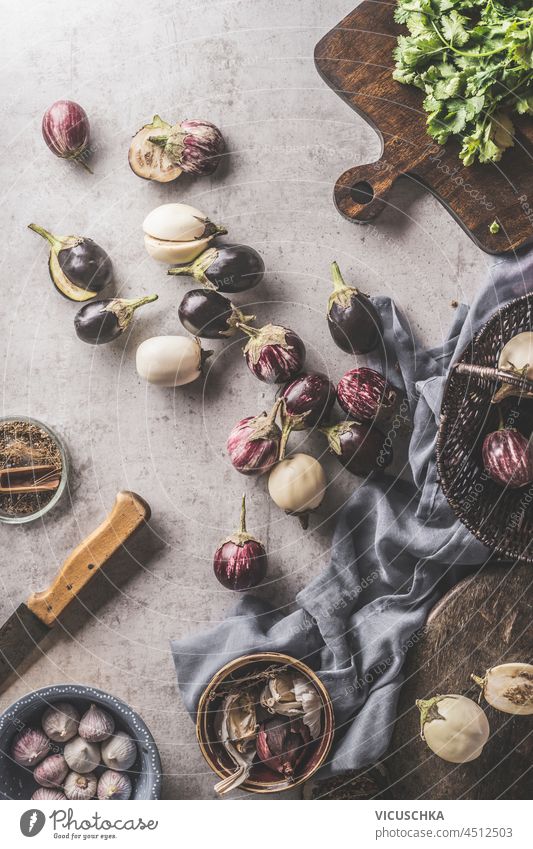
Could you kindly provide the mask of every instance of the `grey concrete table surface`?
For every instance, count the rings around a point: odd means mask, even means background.
[[[229,227],[229,238],[254,245],[266,259],[267,275],[261,287],[234,300],[251,305],[261,321],[273,320],[294,327],[306,341],[309,365],[338,379],[354,362],[331,342],[324,317],[331,261],[336,258],[348,279],[373,294],[391,294],[409,317],[414,333],[430,345],[443,339],[452,316],[451,299],[468,301],[492,259],[481,253],[434,198],[407,180],[394,194],[392,204],[375,225],[360,228],[340,218],[332,203],[333,181],[349,166],[377,158],[379,139],[319,78],[313,63],[313,45],[354,6],[347,0],[272,2],[245,0],[149,0],[141,5],[122,0],[77,5],[61,0],[15,4],[2,0],[4,94],[0,102],[1,146],[2,317],[0,334],[3,366],[2,414],[30,414],[53,426],[66,438],[73,466],[71,496],[43,522],[23,527],[0,527],[2,550],[0,614],[4,617],[32,590],[42,589],[71,549],[105,516],[118,489],[131,488],[146,498],[153,510],[152,533],[135,547],[138,564],[121,564],[86,610],[75,610],[42,653],[0,697],[2,710],[23,693],[56,682],[93,684],[124,699],[143,716],[158,742],[164,766],[165,798],[212,798],[214,779],[197,749],[193,725],[179,700],[168,640],[206,627],[227,615],[236,600],[212,576],[211,556],[218,540],[236,527],[242,490],[248,494],[249,528],[265,542],[270,555],[269,579],[258,593],[290,611],[296,593],[327,563],[336,512],[358,481],[325,459],[331,483],[324,506],[306,534],[270,502],[264,483],[237,476],[225,456],[225,438],[234,421],[270,406],[275,391],[255,380],[243,364],[239,341],[215,345],[216,357],[206,380],[173,392],[146,385],[135,373],[135,348],[148,336],[183,332],[176,311],[187,282],[166,277],[165,268],[148,257],[143,246],[141,223],[151,208],[168,201],[190,202]],[[93,348],[77,340],[72,323],[77,306],[59,296],[48,279],[45,244],[25,227],[32,220],[58,233],[90,235],[112,254],[119,294],[130,296],[158,292],[159,301],[140,312],[130,332],[114,344]],[[185,117],[205,117],[221,127],[231,156],[214,177],[160,185],[139,180],[128,168],[127,151],[131,135],[156,112],[172,122]],[[45,107],[60,97],[78,100],[90,116],[94,146],[93,175],[53,157],[41,139],[40,123]],[[324,451],[320,438],[311,437],[308,449]]]

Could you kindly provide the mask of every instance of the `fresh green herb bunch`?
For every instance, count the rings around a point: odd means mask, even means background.
[[[402,83],[415,85],[425,93],[424,108],[428,115],[427,122],[428,132],[440,145],[455,136],[461,144],[460,157],[464,165],[471,165],[477,158],[482,163],[499,161],[505,149],[513,145],[514,129],[511,114],[533,115],[533,0],[516,0],[512,2],[499,2],[495,0],[399,0],[394,19],[409,28],[410,36],[400,36],[394,52],[396,63],[394,79]]]

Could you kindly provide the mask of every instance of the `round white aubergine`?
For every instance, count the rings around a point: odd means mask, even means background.
[[[136,356],[136,366],[139,376],[151,383],[166,387],[175,387],[189,384],[201,376],[203,362],[208,354],[204,352],[198,339],[189,337],[177,336],[159,336],[150,338],[142,342],[137,349]]]
[[[481,687],[484,698],[494,708],[505,713],[517,715],[533,715],[533,665],[526,663],[512,662],[496,666],[486,671],[483,677],[472,675],[472,679]]]
[[[297,453],[277,463],[269,474],[268,487],[270,496],[279,507],[287,512],[296,514],[308,512],[318,508],[323,500],[327,483],[325,474],[321,465],[315,458],[303,453]]]
[[[427,700],[418,700],[416,704],[420,711],[421,727],[421,737],[435,754],[444,760],[453,763],[467,763],[479,757],[490,735],[489,723],[484,712],[472,699],[456,694],[439,695]]]
[[[191,262],[205,250],[216,235],[227,232],[226,230],[213,224],[202,211],[186,204],[174,203],[168,203],[157,207],[148,214],[143,222],[144,240],[147,251],[155,260],[171,265]]]

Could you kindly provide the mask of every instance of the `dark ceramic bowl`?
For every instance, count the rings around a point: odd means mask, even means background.
[[[10,755],[11,746],[16,733],[26,726],[40,727],[42,714],[49,706],[61,701],[73,704],[81,715],[94,703],[111,713],[116,722],[116,730],[126,731],[137,742],[138,756],[133,766],[127,772],[132,782],[132,799],[143,800],[159,800],[161,789],[161,762],[155,742],[149,730],[140,717],[122,701],[102,691],[90,687],[73,685],[54,685],[31,693],[21,698],[0,716],[0,799],[29,800],[38,786],[33,777],[32,771],[15,763]],[[106,767],[97,767],[96,774],[102,772]]]
[[[215,718],[220,711],[221,699],[217,694],[219,688],[226,686],[232,681],[268,668],[291,669],[297,671],[313,684],[320,698],[322,708],[320,737],[308,745],[309,754],[299,766],[292,782],[288,785],[286,779],[260,762],[254,762],[249,777],[237,789],[260,794],[280,792],[290,789],[306,781],[324,764],[332,744],[334,729],[334,717],[330,696],[324,685],[315,673],[307,665],[296,659],[287,655],[275,652],[265,652],[240,657],[225,665],[212,679],[203,693],[198,706],[196,730],[200,748],[205,759],[213,771],[222,779],[232,774],[235,770],[235,766],[217,737],[215,730]]]

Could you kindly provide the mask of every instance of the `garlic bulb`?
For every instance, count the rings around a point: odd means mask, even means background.
[[[167,264],[181,264],[191,262],[204,251],[215,236],[226,233],[226,229],[213,224],[202,211],[186,204],[174,203],[168,203],[160,206],[151,211],[143,222],[145,248],[154,259]]]
[[[173,387],[189,384],[199,378],[202,374],[204,362],[211,353],[203,350],[197,338],[177,336],[159,336],[150,338],[142,342],[137,349],[136,356],[136,367],[139,375],[149,382],[160,386]]]
[[[130,778],[126,774],[112,770],[107,770],[101,776],[98,782],[97,793],[99,800],[126,800],[130,798],[132,790],[132,786]]]
[[[500,370],[507,371],[516,376],[533,380],[533,332],[524,332],[516,335],[505,345],[500,354],[498,364]],[[493,402],[496,403],[509,396],[531,397],[531,393],[522,391],[508,384],[504,383],[494,396]]]
[[[244,710],[242,726],[237,723],[237,714],[232,714],[231,708],[239,705],[241,693],[228,693],[220,709],[216,711],[214,724],[215,734],[223,745],[225,750],[235,765],[235,771],[217,783],[214,788],[216,793],[222,795],[238,787],[248,778],[256,755],[255,736],[256,725],[255,720],[255,708],[252,713],[254,730],[253,736],[251,718],[247,714],[244,701],[238,710]],[[232,740],[232,735],[239,735],[245,733],[247,739]],[[230,699],[233,695],[236,699]]]
[[[236,691],[228,693],[225,697],[220,709],[224,715],[225,726],[227,733],[227,740],[234,744],[238,751],[243,752],[250,741],[255,740],[258,726],[254,701],[250,693],[246,691]],[[222,723],[219,729],[220,737],[222,733]]]
[[[320,736],[321,728],[321,710],[322,706],[319,694],[314,686],[307,678],[302,675],[285,670],[278,673],[267,682],[260,697],[261,705],[266,708],[269,712],[286,716],[300,716],[305,724],[309,729],[312,738],[316,739]]]
[[[478,758],[490,734],[489,723],[483,710],[472,700],[460,695],[439,695],[427,700],[418,700],[416,703],[421,715],[421,736],[432,751],[444,760],[453,763],[466,763]]]
[[[11,748],[11,754],[13,758],[19,765],[27,767],[32,767],[42,761],[49,752],[50,744],[49,740],[41,730],[28,727],[23,729],[15,738]]]
[[[113,733],[115,725],[113,717],[107,712],[95,704],[91,704],[90,708],[83,716],[79,724],[79,736],[92,743],[100,742],[107,739]]]
[[[487,670],[484,676],[480,677],[473,674],[471,678],[480,686],[485,700],[494,708],[505,713],[520,715],[533,715],[533,665],[525,663],[514,662],[499,665]]]
[[[308,513],[318,508],[323,500],[327,483],[324,471],[320,463],[313,457],[307,454],[297,453],[277,463],[270,473],[268,483],[269,494],[277,505],[288,513],[299,515],[304,530],[307,526]]]
[[[69,768],[63,755],[61,754],[54,754],[44,759],[35,769],[33,775],[38,784],[44,787],[51,788],[61,785],[69,770]]]
[[[112,770],[123,771],[131,768],[136,760],[137,754],[137,747],[135,741],[125,732],[119,731],[103,743],[101,747],[102,762]]]
[[[75,707],[68,703],[62,702],[58,702],[47,709],[43,716],[41,724],[43,729],[49,738],[55,742],[66,742],[76,735],[78,730],[79,714]]]
[[[33,800],[46,801],[59,801],[66,800],[66,796],[61,790],[53,788],[49,788],[39,787],[33,794],[31,798]]]
[[[83,739],[80,737],[76,737],[67,743],[64,749],[64,757],[70,769],[77,773],[89,773],[99,765],[100,761],[100,749],[99,745]]]
[[[67,776],[64,785],[64,791],[67,799],[72,800],[86,800],[94,798],[97,787],[97,777],[92,773],[84,774],[80,774],[76,772],[70,772]]]

